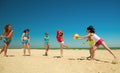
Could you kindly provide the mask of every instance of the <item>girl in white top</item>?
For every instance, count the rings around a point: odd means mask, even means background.
[[[87,31],[87,35],[85,36],[81,36],[77,37],[80,39],[91,38],[94,42],[95,43],[90,49],[90,58],[93,59],[94,59],[94,56],[96,55],[94,55],[97,48],[101,45],[108,51],[112,54],[115,59],[116,57],[112,52],[108,46],[106,44],[100,37],[95,34],[95,28],[94,30],[93,26],[90,26],[88,27],[86,33]]]

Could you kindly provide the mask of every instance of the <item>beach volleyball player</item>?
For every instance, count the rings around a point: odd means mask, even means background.
[[[60,30],[58,30],[56,34],[56,38],[60,46],[60,56],[63,57],[63,49],[64,47],[68,48],[68,47],[65,43],[64,45],[63,36],[64,33]]]
[[[94,42],[95,43],[90,49],[90,58],[93,59],[94,59],[96,49],[101,45],[110,53],[112,54],[115,59],[116,57],[111,50],[106,44],[103,40],[103,39],[98,36],[95,34],[95,30],[93,26],[90,26],[86,28],[88,29],[86,30],[87,34],[86,36],[81,36],[77,37],[80,39],[91,38]]]

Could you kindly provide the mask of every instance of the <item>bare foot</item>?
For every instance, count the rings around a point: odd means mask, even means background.
[[[85,58],[87,58],[87,60],[89,60],[91,59],[91,56],[89,56]]]
[[[27,56],[31,56],[29,55],[31,54],[27,55]]]
[[[8,55],[4,55],[4,57],[8,57]]]
[[[26,56],[26,54],[22,55],[25,56]]]
[[[64,56],[59,56],[62,58]]]
[[[95,59],[94,58],[90,58],[90,61],[94,61]]]

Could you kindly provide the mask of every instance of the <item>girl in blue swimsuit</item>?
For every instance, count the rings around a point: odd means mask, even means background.
[[[31,53],[30,50],[30,40],[29,29],[24,30],[24,33],[22,35],[22,42],[24,49],[24,56],[26,56],[26,48],[28,48],[28,51],[29,55],[28,55],[29,57]]]

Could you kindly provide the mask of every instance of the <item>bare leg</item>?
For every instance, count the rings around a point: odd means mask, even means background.
[[[24,53],[24,57],[26,54],[26,44],[24,44],[24,51],[23,49]]]
[[[47,45],[45,45],[45,53],[47,53]]]
[[[0,52],[0,54],[4,51],[5,45],[4,45]]]
[[[48,56],[48,53],[49,45],[46,44],[44,45],[45,49],[45,54],[42,56]]]
[[[101,44],[108,52],[112,54],[115,59],[117,57],[112,53],[111,49],[107,46],[105,42],[103,41]]]
[[[8,44],[6,43],[3,44],[5,45],[4,52],[4,56],[7,57],[7,52]]]
[[[91,59],[92,49],[94,45],[92,45],[89,50],[90,56],[87,57],[87,59]]]
[[[68,48],[68,46],[64,44],[62,45],[67,48]]]
[[[48,53],[49,47],[49,45],[46,45],[46,53]]]
[[[46,53],[46,45],[44,45],[45,51]]]
[[[28,43],[27,46],[29,55],[31,55],[30,49],[30,45]]]
[[[47,56],[47,45],[45,44],[44,46],[45,50],[45,54],[42,56]]]
[[[61,57],[63,57],[63,44],[60,44],[60,47]]]
[[[48,53],[49,48],[49,44],[47,50]]]
[[[87,59],[91,58],[92,51],[93,45],[89,50],[90,56],[87,57]]]
[[[99,46],[95,45],[90,49],[90,53],[91,59],[94,59],[95,53],[95,52],[98,47]]]

